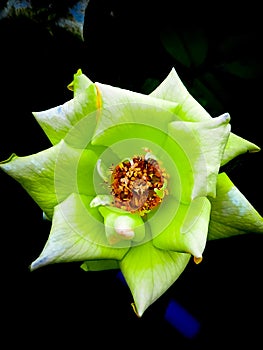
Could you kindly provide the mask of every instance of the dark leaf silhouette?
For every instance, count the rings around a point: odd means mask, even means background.
[[[83,40],[83,27],[85,15],[85,10],[90,0],[77,0],[64,2],[54,1],[16,0],[9,0],[1,5],[0,19],[7,18],[11,19],[19,17],[24,17],[46,27],[46,28],[51,34],[55,34],[56,30],[60,28],[67,31]]]

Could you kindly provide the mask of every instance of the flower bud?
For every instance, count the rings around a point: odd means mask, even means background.
[[[112,207],[106,206],[102,206],[98,208],[100,212],[104,218],[104,221],[106,236],[110,245],[113,245],[119,243],[127,245],[128,244],[122,241],[133,241],[138,242],[142,241],[145,235],[145,225],[142,218],[139,214],[135,213],[131,213]]]

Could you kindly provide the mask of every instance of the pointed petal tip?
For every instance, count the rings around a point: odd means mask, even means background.
[[[249,150],[249,153],[256,153],[262,150],[261,149],[259,146],[255,145],[255,147],[254,148]]]
[[[36,270],[38,267],[36,263],[34,262],[30,264],[29,269],[31,272]]]
[[[30,271],[33,271],[41,267],[46,265],[50,262],[48,258],[46,257],[42,257],[44,258],[38,258],[32,262],[30,266],[29,265]]]
[[[81,75],[82,73],[82,69],[79,68],[77,71],[76,75]]]
[[[222,114],[217,117],[213,118],[215,122],[217,122],[218,125],[224,124],[228,124],[230,122],[231,118],[229,113],[227,112]]]
[[[34,263],[31,263],[28,268],[29,268],[30,272],[34,271],[35,269],[36,271],[36,266],[35,268]]]
[[[202,262],[203,258],[202,256],[196,257],[195,255],[194,258],[193,257],[195,264],[200,264]]]
[[[134,302],[132,303],[131,304],[132,308],[134,312],[138,318],[142,318],[141,317],[143,313],[144,312],[139,313],[136,306]]]
[[[222,119],[223,120],[225,121],[223,122],[229,122],[231,118],[230,119],[230,114],[227,112],[225,113],[220,116]]]

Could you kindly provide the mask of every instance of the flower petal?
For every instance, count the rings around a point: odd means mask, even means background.
[[[85,149],[83,150],[75,149],[69,146],[62,140],[60,143],[45,150],[29,156],[19,157],[14,155],[7,160],[0,163],[0,168],[20,183],[29,194],[44,212],[47,217],[51,219],[54,207],[66,198],[72,193],[82,193],[88,195],[92,195],[96,193],[92,179],[98,157],[96,156],[97,149],[89,150]]]
[[[212,240],[213,239],[223,238],[246,233],[263,233],[263,218],[250,203],[245,197],[234,185],[225,173],[218,174],[217,190],[217,194],[216,198],[210,198],[211,206],[211,218],[209,228],[208,239]]]
[[[74,74],[74,78],[72,82],[67,86],[69,90],[73,91],[74,92],[74,96],[80,93],[85,92],[88,87],[94,83],[84,74],[83,74],[81,69],[77,69],[79,70]]]
[[[206,121],[197,123],[193,122],[173,122],[169,124],[169,134],[185,153],[185,157],[189,160],[192,167],[192,173],[194,177],[194,186],[191,194],[191,198],[195,198],[198,196],[215,196],[217,176],[220,166],[222,156],[229,136],[230,130],[229,122],[230,118],[227,113],[216,118],[212,118]],[[171,155],[174,159],[174,162],[177,164],[182,181],[189,178],[189,169],[185,168],[177,158],[179,152],[175,152]],[[167,138],[167,144],[164,148],[175,150]],[[183,187],[183,191],[186,191],[185,187]]]
[[[14,154],[11,157],[5,161],[0,163],[0,168],[20,183],[23,187],[36,202],[45,213],[49,219],[52,217],[53,209],[57,202],[54,184],[54,171],[57,155],[61,146],[59,144],[57,147],[53,147],[32,155],[23,157],[19,157]]]
[[[229,136],[228,142],[227,142],[221,162],[221,166],[225,165],[227,163],[234,158],[241,154],[243,154],[247,152],[256,152],[260,151],[260,147],[253,143],[248,141],[245,139],[231,132]]]
[[[135,247],[128,252],[120,262],[120,268],[129,287],[133,296],[135,304],[135,308],[139,318],[149,306],[156,300],[176,281],[187,265],[190,258],[190,254],[179,253],[170,251],[161,250],[154,247],[151,241]]]
[[[190,205],[180,204],[178,208],[174,213],[172,217],[168,218],[169,208],[171,213],[172,209],[172,198],[170,198],[170,206],[165,209],[166,214],[164,214],[163,222],[155,218],[153,220],[149,220],[153,236],[153,243],[157,248],[174,251],[192,254],[196,259],[201,259],[206,244],[208,228],[210,216],[210,210],[211,206],[209,200],[205,197],[198,197],[191,202]],[[167,224],[167,220],[169,220],[169,224]]]
[[[92,197],[82,196],[76,194],[72,194],[64,201],[55,207],[50,234],[44,249],[36,260],[31,263],[31,270],[50,264],[57,263],[61,263],[73,261],[81,261],[103,259],[109,259],[120,260],[128,250],[130,248],[111,248],[108,244],[105,235],[105,231],[103,221],[101,216],[96,208],[90,208],[89,205]]]
[[[180,119],[184,121],[192,121],[194,122],[199,121],[203,121],[212,117],[209,114],[189,93],[185,86],[182,82],[174,68],[173,67],[169,74],[164,80],[164,81],[149,95],[163,100],[172,101],[177,103],[181,106],[176,112]]]
[[[32,112],[37,121],[40,125],[53,145],[61,141],[68,133],[74,125],[84,118],[88,119],[88,128],[86,128],[86,141],[91,139],[96,125],[97,107],[97,91],[95,85],[91,83],[83,92],[75,94],[74,98],[68,101],[63,104],[44,111],[36,112]]]
[[[171,121],[175,119],[174,113],[178,106],[177,103],[167,101],[158,99],[145,95],[99,83],[95,83],[101,95],[103,107],[100,114],[92,143],[109,146],[118,141],[121,140],[133,137],[137,137],[148,136],[151,140],[158,139],[153,132],[156,130],[166,133],[167,129],[167,124]],[[145,133],[145,129],[141,128],[143,125],[148,126],[149,131]]]
[[[203,121],[207,120],[211,117],[209,113],[191,96],[185,86],[182,82],[174,68],[173,67],[169,74],[164,80],[150,95],[164,100],[173,101],[179,104],[181,108],[176,111],[176,114],[181,118],[179,119],[186,121]],[[246,140],[236,135],[231,132],[228,141],[222,160],[222,165],[226,164],[229,161],[238,155],[247,152],[256,152],[260,150],[258,146],[253,143]]]
[[[94,147],[86,149],[78,149],[70,147],[66,142],[62,141],[60,143],[61,146],[56,159],[54,180],[55,184],[56,195],[59,202],[63,201],[70,193],[78,193],[88,195],[96,195],[98,186],[101,190],[103,187],[101,182],[97,173],[97,162],[101,153],[104,149],[98,147]]]

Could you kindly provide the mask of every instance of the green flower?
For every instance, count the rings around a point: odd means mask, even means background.
[[[68,88],[74,92],[73,98],[62,105],[33,114],[52,144],[49,148],[32,155],[20,157],[14,154],[7,160],[0,163],[1,169],[20,183],[42,210],[46,218],[52,221],[50,235],[41,253],[31,265],[31,271],[48,264],[80,261],[84,271],[94,270],[120,269],[133,296],[135,313],[139,316],[173,284],[183,271],[192,256],[196,264],[200,262],[208,239],[217,239],[250,232],[263,233],[263,218],[235,186],[224,172],[220,172],[220,167],[242,153],[260,151],[259,147],[230,131],[230,117],[228,113],[212,118],[207,112],[188,92],[173,68],[169,75],[150,95],[146,95],[99,83],[92,83],[79,69]]]

